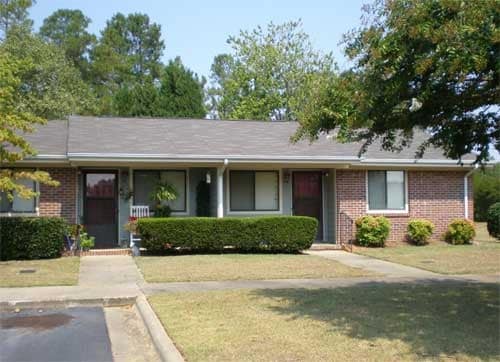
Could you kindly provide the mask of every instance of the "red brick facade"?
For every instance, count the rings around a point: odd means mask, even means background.
[[[49,172],[52,178],[60,182],[60,186],[56,187],[40,185],[39,212],[41,216],[60,216],[65,218],[70,223],[76,223],[77,182],[77,170],[74,168],[48,168],[43,170]]]
[[[391,233],[389,237],[389,242],[400,242],[405,239],[407,223],[411,218],[423,218],[431,220],[435,225],[434,240],[439,240],[446,229],[451,220],[458,218],[464,218],[464,179],[465,171],[407,171],[408,191],[408,213],[402,214],[384,214],[391,220]],[[337,212],[345,212],[354,220],[359,217],[366,214],[366,170],[336,170],[336,184]],[[469,199],[469,218],[473,219],[472,180],[469,179],[468,195]],[[339,225],[337,229],[343,227]]]

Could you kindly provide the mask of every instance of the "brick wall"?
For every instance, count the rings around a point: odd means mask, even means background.
[[[431,220],[435,225],[434,240],[439,240],[451,220],[458,218],[464,218],[464,184],[463,186],[465,171],[408,171],[407,179],[408,183],[409,212],[405,214],[384,214],[391,220],[391,233],[389,237],[389,243],[401,242],[405,240],[407,223],[411,218],[423,218]],[[366,170],[336,170],[336,179],[337,212],[345,211],[353,220],[366,214]],[[469,219],[473,218],[472,180],[469,178]],[[338,229],[343,228],[340,224]]]
[[[41,216],[60,216],[65,218],[70,223],[75,223],[76,217],[77,178],[77,170],[73,168],[48,168],[43,170],[49,172],[52,178],[60,182],[60,186],[56,187],[40,185],[39,210]]]

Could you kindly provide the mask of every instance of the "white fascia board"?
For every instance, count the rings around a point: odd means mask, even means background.
[[[298,164],[302,163],[313,164],[323,164],[327,163],[338,164],[347,164],[353,166],[360,166],[364,165],[369,166],[383,167],[394,166],[399,167],[403,166],[412,167],[440,167],[444,166],[461,168],[466,167],[472,167],[473,160],[463,160],[461,164],[457,160],[437,159],[387,159],[361,158],[354,156],[284,156],[258,155],[205,155],[187,154],[183,155],[175,154],[143,154],[121,153],[68,153],[68,160],[76,162],[80,161],[123,162],[159,162],[166,163],[170,162],[179,163],[185,162],[210,163],[222,163],[227,159],[234,163],[291,163]]]
[[[460,167],[467,165],[472,165],[475,160],[462,160],[460,164],[458,160],[442,159],[371,159],[363,158],[359,160],[359,164],[376,165],[417,165],[428,166],[432,165],[441,166],[445,165],[450,166],[454,165]]]
[[[188,154],[184,155],[172,154],[133,154],[111,153],[68,153],[69,160],[76,161],[90,160],[143,161],[159,161],[166,162],[170,161],[177,162],[183,161],[190,162],[194,161],[199,162],[207,161],[208,162],[222,162],[226,159],[237,162],[273,162],[277,161],[300,162],[333,162],[335,161],[346,162],[359,161],[358,157],[319,156],[279,156],[257,155],[198,155]]]

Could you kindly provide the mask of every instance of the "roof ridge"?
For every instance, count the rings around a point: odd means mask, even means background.
[[[205,121],[212,122],[242,123],[248,123],[252,122],[254,123],[271,124],[298,124],[298,121],[288,120],[277,120],[273,121],[269,120],[263,120],[241,119],[219,119],[201,118],[179,117],[153,117],[149,116],[141,117],[133,117],[111,116],[103,115],[105,116],[86,116],[74,115],[69,117],[70,121],[81,119],[100,119],[107,120],[111,119],[116,120],[120,119],[131,120],[147,120],[170,121],[197,121],[201,122]]]

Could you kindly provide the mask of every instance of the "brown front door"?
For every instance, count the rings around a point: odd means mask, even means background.
[[[84,174],[84,183],[85,187],[84,202],[84,222],[86,230],[90,236],[95,236],[95,248],[107,248],[117,246],[117,216],[118,212],[117,207],[117,174],[113,171],[89,171]]]
[[[323,240],[323,233],[322,190],[322,172],[317,172],[301,171],[299,172],[293,172],[293,215],[308,216],[316,218],[319,222],[317,236],[317,240]]]

